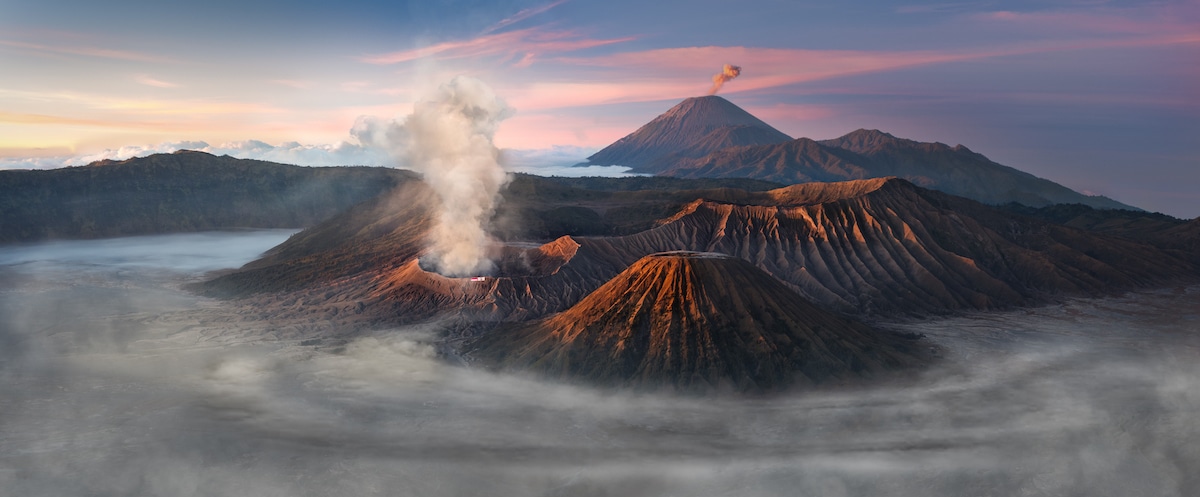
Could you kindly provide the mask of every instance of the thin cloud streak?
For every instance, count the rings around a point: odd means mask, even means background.
[[[957,2],[933,4],[919,4],[900,6],[895,9],[895,13],[906,14],[952,13],[967,11],[977,7],[992,5],[995,2],[985,1],[978,2]]]
[[[1027,12],[1007,11],[992,11],[975,14],[970,16],[974,21],[995,24],[1022,25],[1047,29],[1050,33],[1057,34],[1080,32],[1111,34],[1128,34],[1155,35],[1196,33],[1198,26],[1181,22],[1169,15],[1159,19],[1136,19],[1118,15],[1103,15],[1087,12],[1055,11]]]
[[[314,85],[310,82],[305,81],[289,80],[278,79],[276,80],[270,80],[270,82],[276,84],[285,86],[296,89],[308,89]]]
[[[920,66],[1043,53],[1200,43],[1200,32],[1120,39],[1090,39],[971,50],[937,51],[875,51],[776,49],[748,47],[698,47],[672,48],[620,53],[595,57],[559,57],[551,61],[569,66],[598,67],[618,69],[620,74],[608,79],[613,83],[586,83],[562,82],[530,85],[525,88],[517,88],[509,99],[517,108],[541,110],[606,104],[664,100],[703,94],[709,86],[708,76],[713,61],[737,60],[746,72],[726,89],[725,93],[738,93],[772,89],[837,78],[906,69]],[[633,75],[637,80],[621,80],[620,75]]]
[[[0,40],[0,46],[6,46],[42,54],[79,55],[83,56],[143,62],[172,62],[172,60],[158,56],[129,51],[106,49],[90,47],[55,46],[9,40]]]
[[[20,91],[0,89],[0,97],[8,96],[43,103],[52,103],[60,105],[80,105],[89,110],[96,111],[114,111],[125,112],[131,115],[176,116],[245,115],[258,114],[284,114],[290,110],[265,104],[209,99],[149,99],[127,98],[72,92],[42,92]]]
[[[388,53],[358,57],[358,61],[378,65],[391,65],[435,56],[441,59],[459,59],[491,56],[522,57],[569,52],[626,42],[635,39],[631,37],[607,39],[596,39],[584,37],[575,31],[547,31],[536,28],[530,28],[495,34],[486,35],[466,40],[445,42],[419,48]]]
[[[177,88],[181,85],[153,78],[147,75],[139,75],[135,77],[135,81],[143,85],[161,88]]]
[[[546,12],[554,8],[567,2],[569,0],[558,0],[538,7],[535,7],[521,10],[515,14],[496,23],[483,30],[479,35],[484,35],[488,34]]]
[[[45,125],[96,126],[107,127],[112,125],[113,123],[107,121],[92,119],[85,119],[56,116],[40,114],[20,113],[16,113],[0,111],[0,123],[5,123],[27,125]]]

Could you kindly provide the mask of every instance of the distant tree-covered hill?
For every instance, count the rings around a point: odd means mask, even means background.
[[[409,171],[376,167],[305,167],[233,158],[192,151],[181,151],[121,161],[101,161],[86,166],[47,170],[0,170],[0,243],[24,242],[51,239],[97,238],[145,234],[244,228],[298,228],[310,226],[417,176]]]

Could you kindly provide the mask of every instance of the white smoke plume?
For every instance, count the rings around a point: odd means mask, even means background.
[[[500,122],[512,114],[509,108],[484,82],[460,76],[441,86],[431,95],[415,104],[413,113],[402,121],[384,122],[376,118],[364,117],[358,120],[351,132],[364,145],[385,149],[401,166],[420,172],[441,200],[427,256],[439,273],[449,276],[464,276],[490,273],[495,266],[486,254],[492,241],[486,230],[488,222],[499,200],[499,190],[508,180],[508,175],[498,162],[499,152],[492,140]]]
[[[712,77],[713,85],[708,95],[715,95],[722,87],[724,83],[739,76],[741,71],[740,67],[729,64],[725,64],[721,72],[716,74]]]

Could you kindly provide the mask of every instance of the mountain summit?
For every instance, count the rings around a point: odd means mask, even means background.
[[[789,136],[777,130],[724,98],[717,96],[705,96],[686,99],[632,133],[622,138],[588,158],[589,163],[599,165],[622,165],[643,173],[657,173],[662,167],[655,165],[667,157],[684,158],[700,157],[715,151],[735,146],[775,144],[792,140]]]

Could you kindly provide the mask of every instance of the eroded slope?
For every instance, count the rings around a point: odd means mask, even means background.
[[[644,257],[567,310],[537,322],[495,330],[471,342],[467,348],[471,356],[499,368],[535,371],[552,377],[611,385],[650,388],[665,386],[685,390],[703,390],[725,387],[743,391],[765,391],[790,385],[795,380],[807,385],[870,375],[919,363],[913,342],[870,329],[865,325],[834,315],[807,302],[776,279],[743,260],[713,253],[671,252]]]

